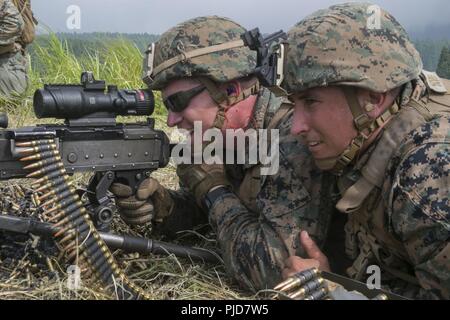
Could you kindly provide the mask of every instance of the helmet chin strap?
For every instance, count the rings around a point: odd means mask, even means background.
[[[353,122],[358,134],[350,143],[348,147],[337,157],[320,160],[315,160],[318,167],[323,170],[330,170],[336,174],[341,174],[345,167],[352,162],[362,148],[364,143],[372,134],[375,130],[385,125],[386,122],[395,114],[399,111],[399,106],[395,103],[375,119],[371,119],[366,112],[369,112],[373,110],[373,105],[369,103],[363,108],[360,104],[357,98],[355,87],[342,86],[342,89],[353,116]]]
[[[209,93],[211,97],[216,103],[218,105],[219,109],[213,123],[213,127],[220,129],[222,129],[224,125],[225,119],[225,112],[226,108],[246,99],[252,95],[258,94],[260,87],[258,79],[252,86],[243,90],[236,96],[230,96],[226,94],[223,90],[220,90],[216,83],[208,78],[200,78],[199,81],[205,86]]]

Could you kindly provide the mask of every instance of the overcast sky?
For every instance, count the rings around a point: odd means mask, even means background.
[[[264,32],[269,33],[281,29],[287,30],[306,15],[318,9],[324,8],[334,4],[349,1],[317,0],[229,0],[223,1],[209,0],[47,0],[31,0],[32,6],[38,20],[56,32],[111,32],[159,34],[180,22],[197,16],[213,14],[228,17],[240,23],[248,29],[258,27]],[[408,29],[419,29],[431,25],[450,25],[450,0],[375,0],[370,2],[377,4],[386,9],[392,14]],[[70,15],[66,11],[70,5],[77,5],[80,10],[80,29],[69,29],[66,23]]]

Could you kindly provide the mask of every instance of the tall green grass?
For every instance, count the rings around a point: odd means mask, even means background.
[[[141,78],[142,72],[142,54],[135,44],[128,40],[122,38],[105,41],[98,50],[90,50],[81,56],[77,56],[72,52],[67,42],[59,40],[56,35],[50,33],[46,40],[34,45],[33,61],[30,61],[28,75],[30,79],[30,84],[26,93],[22,96],[11,98],[0,97],[0,112],[7,112],[10,119],[10,126],[29,125],[44,121],[35,119],[32,104],[32,99],[34,91],[48,83],[57,84],[80,83],[80,74],[84,71],[92,71],[96,79],[105,80],[107,84],[113,84],[121,88],[144,88]],[[166,112],[162,105],[159,93],[155,93],[155,117],[162,121]],[[136,119],[127,119],[119,116],[119,121],[136,121]],[[51,119],[44,119],[46,123],[55,121]]]

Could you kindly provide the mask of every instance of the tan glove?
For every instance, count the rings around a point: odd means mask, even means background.
[[[204,196],[213,188],[219,186],[231,186],[225,175],[224,165],[220,164],[181,164],[177,166],[177,174],[182,184],[188,188],[193,194],[197,203],[201,208]]]
[[[170,215],[174,206],[174,202],[169,193],[165,188],[160,185],[158,181],[152,178],[148,178],[143,181],[134,195],[131,187],[120,183],[114,183],[109,190],[117,197],[116,202],[122,219],[129,225],[142,225],[152,221],[158,223],[162,222],[166,217]]]

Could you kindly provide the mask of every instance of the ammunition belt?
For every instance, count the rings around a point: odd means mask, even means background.
[[[328,288],[318,269],[316,268],[312,268],[298,273],[279,284],[273,290],[278,294],[272,298],[283,300],[286,299],[292,300],[321,300],[328,299]]]
[[[50,139],[16,142],[16,150],[22,156],[19,160],[28,163],[23,169],[34,171],[26,176],[37,179],[32,185],[36,192],[34,199],[45,210],[43,215],[48,222],[52,223],[59,229],[54,235],[55,240],[66,256],[69,263],[80,266],[81,271],[86,278],[115,294],[118,299],[151,299],[144,290],[130,281],[117,264],[109,249],[99,235],[83,203],[73,187],[70,178],[66,172],[60,155],[54,140]],[[41,197],[36,196],[37,192],[45,192]]]

